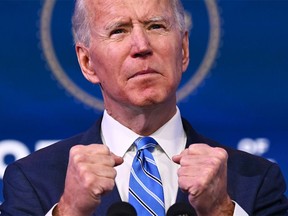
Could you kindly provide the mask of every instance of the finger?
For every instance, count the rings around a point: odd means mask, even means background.
[[[95,165],[97,166],[92,166],[90,167],[90,171],[92,172],[98,177],[113,179],[115,179],[115,178],[117,174],[117,173],[114,167],[107,166]]]
[[[75,155],[88,155],[86,156],[93,155],[91,156],[99,154],[105,155],[109,155],[110,153],[110,151],[108,147],[104,145],[94,144],[90,144],[92,145],[77,145],[73,146],[70,150],[70,155],[74,156]]]
[[[179,177],[186,176],[197,177],[198,175],[198,178],[204,176],[204,174],[206,174],[207,170],[206,172],[207,168],[206,169],[205,165],[197,163],[193,164],[193,163],[186,166],[181,164],[181,165],[177,171],[178,178]]]
[[[202,154],[208,155],[210,154],[212,149],[214,148],[206,144],[202,143],[196,143],[194,144],[193,144],[188,147],[188,151],[187,154],[194,155],[204,155]]]
[[[108,146],[101,144],[91,144],[83,147],[86,147],[86,151],[91,154],[98,154],[109,155],[110,153],[110,148],[109,150]]]
[[[180,155],[176,155],[172,157],[172,161],[178,164],[180,164],[180,161],[182,156]]]
[[[203,143],[196,143],[192,144],[187,148],[182,151],[179,155],[175,155],[175,160],[179,160],[179,156],[181,158],[182,156],[187,155],[191,155],[196,154],[194,155],[202,154],[206,154],[213,148],[208,145]]]
[[[110,151],[108,147],[104,145],[94,144],[92,144],[87,146],[83,145],[79,145],[73,146],[70,150],[70,159],[74,159],[72,160],[76,163],[84,162],[97,163],[102,160],[103,160],[103,156],[105,157],[110,156]]]
[[[183,191],[189,193],[190,195],[195,196],[199,194],[202,187],[196,179],[192,177],[186,176],[184,176],[178,179],[179,188]],[[193,184],[190,183],[193,182]]]
[[[183,156],[188,154],[188,149],[184,149],[180,154],[176,155],[175,155],[172,157],[172,161],[178,164],[180,164],[181,159]]]
[[[190,155],[202,155],[214,157],[214,156],[222,158],[226,158],[227,157],[227,153],[224,149],[217,147],[212,147],[206,144],[200,143],[196,143],[189,146],[187,151],[182,153]]]
[[[124,161],[122,157],[118,156],[113,153],[111,153],[111,154],[113,158],[115,163],[114,166],[116,166],[121,165]]]
[[[108,192],[112,191],[115,186],[115,179],[109,178],[104,178],[100,181],[101,180],[97,181],[94,181],[94,184],[92,188],[93,188],[93,192],[96,196],[96,199],[100,194],[101,196],[107,193]]]
[[[199,167],[209,165],[213,163],[215,158],[215,160],[218,159],[218,158],[214,156],[204,155],[183,155],[182,157],[181,155],[180,163],[181,167],[187,167],[185,166],[192,167]]]

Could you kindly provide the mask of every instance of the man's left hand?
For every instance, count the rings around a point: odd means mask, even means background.
[[[227,166],[228,154],[224,149],[216,147],[214,148],[204,144],[192,144],[179,155],[176,155],[172,158],[174,162],[180,164],[180,167],[178,171],[178,182],[179,186],[183,191],[187,191],[190,204],[195,208],[198,216],[215,215],[233,215],[234,209],[234,205],[227,192]]]

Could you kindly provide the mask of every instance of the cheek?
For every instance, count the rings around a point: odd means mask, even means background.
[[[115,53],[115,50],[111,49],[107,49],[103,48],[104,49],[98,48],[93,50],[101,50],[99,51],[93,51],[92,58],[93,69],[99,78],[101,82],[105,81],[106,80],[113,79],[113,77],[117,77],[117,73],[116,75],[117,70],[114,70],[120,67],[119,63],[119,59]]]
[[[156,49],[160,52],[161,52],[162,57],[167,61],[170,61],[167,63],[171,64],[175,63],[177,60],[178,62],[181,57],[182,59],[182,48],[183,47],[179,46],[180,42],[179,43],[175,42],[179,40],[180,39],[175,39],[175,37],[163,37],[162,40],[158,40],[154,45],[155,49]],[[177,61],[177,65],[178,67],[178,63]]]
[[[162,50],[161,49],[162,55],[162,60],[165,61],[163,64],[165,68],[171,70],[171,75],[178,80],[182,75],[182,49],[178,48],[180,47],[170,46],[164,46]]]

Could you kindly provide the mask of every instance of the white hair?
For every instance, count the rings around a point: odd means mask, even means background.
[[[75,7],[72,19],[72,29],[74,41],[74,43],[76,43],[80,42],[89,47],[90,35],[91,32],[89,22],[89,17],[87,16],[88,12],[86,7],[85,0],[75,0]],[[179,30],[182,33],[189,30],[189,25],[186,25],[192,22],[191,21],[191,17],[185,13],[181,0],[170,0],[173,10],[177,24],[178,24]]]

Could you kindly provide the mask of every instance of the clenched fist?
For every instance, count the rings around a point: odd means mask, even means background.
[[[173,158],[173,162],[180,164],[180,167],[178,171],[178,183],[180,188],[188,193],[189,200],[190,204],[194,207],[197,212],[198,216],[211,215],[233,215],[234,206],[227,192],[227,164],[228,154],[223,148],[213,148],[205,144],[192,144],[179,155],[175,155]]]
[[[92,144],[87,146],[79,145],[75,146],[70,150],[69,161],[68,165],[64,192],[56,208],[57,215],[67,215],[72,216],[76,215],[79,216],[83,215],[87,216],[92,214],[100,203],[101,201],[101,196],[112,190],[115,184],[116,171],[114,167],[123,163],[123,159],[111,153],[108,147],[104,145]]]

